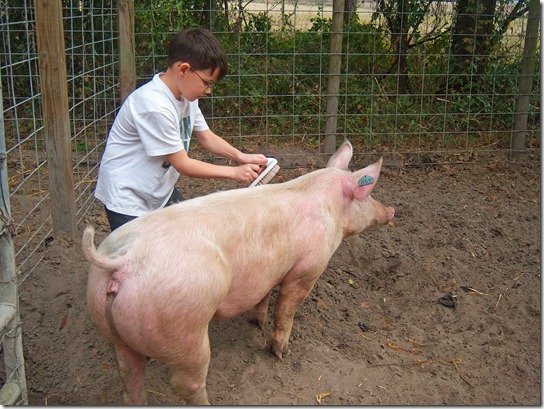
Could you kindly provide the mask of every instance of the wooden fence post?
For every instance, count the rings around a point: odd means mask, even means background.
[[[539,0],[530,0],[525,40],[518,93],[518,97],[516,101],[514,122],[511,146],[510,159],[517,159],[526,148],[526,141],[527,121],[533,81],[534,66],[536,58],[536,51],[540,19],[540,5]]]
[[[119,28],[119,47],[120,69],[120,84],[121,102],[124,102],[130,93],[135,89],[136,85],[135,60],[135,44],[134,21],[134,0],[118,0]]]
[[[68,238],[75,238],[77,230],[71,142],[71,134],[69,116],[65,48],[62,9],[62,0],[35,0],[36,26],[40,79],[40,86],[42,97],[46,146],[53,224],[53,230],[55,234],[64,234]]]
[[[340,81],[342,44],[343,36],[343,24],[344,0],[333,0],[333,18],[330,42],[330,58],[329,62],[327,99],[326,112],[325,137],[324,150],[326,154],[331,154],[335,152],[336,148],[337,116],[338,116],[339,96]]]

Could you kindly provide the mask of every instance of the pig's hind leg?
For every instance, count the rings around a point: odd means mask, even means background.
[[[118,371],[124,387],[124,405],[147,405],[147,400],[144,383],[144,375],[147,362],[147,358],[125,345],[120,345],[116,344],[115,347],[118,367]]]
[[[184,400],[187,405],[210,405],[208,398],[206,387],[206,379],[211,355],[208,334],[206,329],[204,336],[192,345],[185,345],[182,361],[178,363],[169,362],[172,372],[170,382]]]

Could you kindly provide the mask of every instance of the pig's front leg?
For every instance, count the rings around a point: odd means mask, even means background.
[[[320,275],[309,274],[302,279],[287,281],[282,282],[277,298],[276,303],[274,317],[274,327],[269,340],[269,346],[279,359],[283,359],[283,354],[289,354],[288,343],[292,328],[294,316],[297,309],[311,291],[315,282]]]
[[[250,311],[249,320],[250,322],[254,322],[258,324],[262,331],[267,327],[268,321],[268,309],[269,301],[272,291],[271,291]]]

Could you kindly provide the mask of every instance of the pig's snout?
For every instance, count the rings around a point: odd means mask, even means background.
[[[376,205],[375,211],[374,222],[372,223],[364,230],[376,228],[380,226],[391,225],[395,214],[395,209],[392,207],[387,207],[378,202],[377,207]]]
[[[387,214],[388,222],[391,222],[394,217],[395,213],[395,209],[392,207],[387,207],[386,210],[387,210]]]

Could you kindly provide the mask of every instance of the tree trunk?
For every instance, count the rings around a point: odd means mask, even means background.
[[[345,25],[349,24],[352,15],[355,11],[356,9],[355,0],[344,0],[344,11],[343,20]]]
[[[399,95],[407,93],[408,89],[408,69],[407,64],[408,30],[408,25],[406,18],[407,9],[406,4],[407,0],[401,0],[400,3],[398,41],[398,93]]]
[[[491,54],[492,44],[492,39],[494,31],[493,22],[493,16],[496,5],[496,0],[458,0],[456,4],[456,17],[452,29],[452,38],[450,68],[449,71],[453,78],[449,85],[458,90],[467,84],[471,74],[475,73],[480,75],[485,72],[487,56]]]

